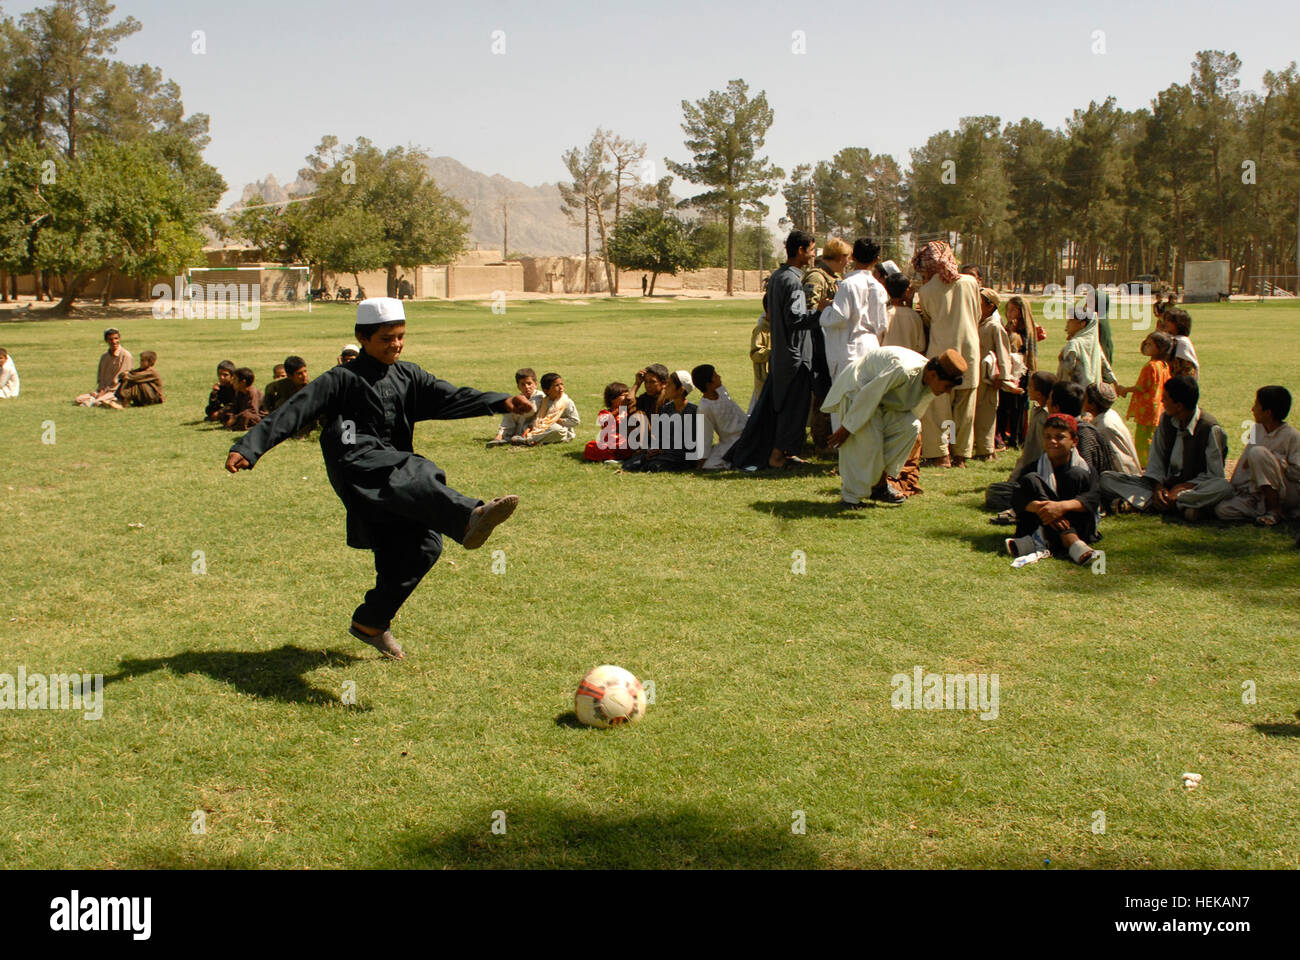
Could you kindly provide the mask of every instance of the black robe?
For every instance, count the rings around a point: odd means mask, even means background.
[[[412,452],[413,425],[421,420],[466,418],[504,412],[507,394],[482,392],[468,387],[458,388],[411,363],[399,361],[389,366],[363,353],[350,363],[336,366],[310,382],[231,447],[253,465],[265,452],[318,419],[323,427],[320,442],[329,481],[347,510],[347,544],[358,549],[373,549],[389,524],[416,522],[445,533],[460,533],[460,529],[445,529],[441,514],[420,515],[420,511],[446,494],[445,476],[436,464]]]

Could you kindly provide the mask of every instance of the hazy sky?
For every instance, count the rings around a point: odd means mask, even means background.
[[[776,115],[764,151],[788,173],[798,163],[828,159],[845,145],[891,153],[906,167],[909,149],[970,114],[995,114],[1005,121],[1030,116],[1059,127],[1074,109],[1114,94],[1123,108],[1141,107],[1170,82],[1186,82],[1195,50],[1224,48],[1242,57],[1242,88],[1257,89],[1264,70],[1280,70],[1298,55],[1300,7],[1293,3],[1127,2],[1052,3],[1038,0],[980,3],[774,5],[723,0],[620,3],[478,1],[454,4],[402,0],[289,2],[121,0],[117,16],[135,15],[144,28],[119,47],[119,59],[156,65],[181,86],[187,111],[210,114],[212,143],[206,155],[232,187],[222,206],[236,199],[243,184],[270,174],[287,183],[324,133],[349,141],[363,134],[382,147],[410,143],[474,168],[534,185],[563,178],[562,150],[586,142],[597,125],[645,142],[661,173],[664,156],[683,161],[680,105],[742,77],[754,92],[764,89]],[[0,1],[6,14],[15,15],[39,4]],[[206,54],[191,53],[195,30],[206,31]],[[792,53],[793,31],[805,31],[806,54]],[[506,53],[492,54],[493,31],[504,31]],[[1093,54],[1094,31],[1104,31],[1105,54]]]

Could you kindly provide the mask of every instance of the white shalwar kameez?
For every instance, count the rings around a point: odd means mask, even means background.
[[[842,482],[842,499],[848,503],[861,503],[884,476],[897,476],[907,460],[921,431],[920,418],[935,395],[921,378],[928,358],[904,347],[881,347],[867,353],[853,361],[834,381],[822,407],[823,412],[835,412],[850,436],[839,448],[839,470]]]

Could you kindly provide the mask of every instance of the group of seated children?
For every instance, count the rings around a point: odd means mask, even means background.
[[[218,422],[230,430],[244,431],[257,424],[264,417],[278,409],[310,381],[306,363],[300,356],[292,355],[273,367],[273,380],[264,392],[254,385],[255,375],[252,369],[247,367],[236,367],[233,361],[224,360],[217,365],[217,382],[212,387],[204,413],[206,421]]]
[[[1128,431],[1106,402],[1113,397],[1105,385],[1091,384],[1084,392],[1084,408],[1097,439],[1086,441],[1089,423],[1070,414],[1077,405],[1078,384],[1057,381],[1044,408],[1044,374],[1031,377],[1031,393],[1036,405],[1024,454],[1008,482],[991,485],[986,499],[995,508],[1008,500],[1011,506],[993,521],[1016,523],[1016,536],[1005,541],[1012,556],[1064,554],[1082,564],[1092,557],[1090,545],[1101,537],[1097,525],[1104,509],[1112,514],[1149,513],[1180,515],[1189,522],[1212,516],[1224,521],[1250,521],[1269,527],[1300,515],[1300,431],[1286,422],[1292,402],[1288,389],[1274,384],[1257,390],[1248,442],[1230,478],[1226,477],[1227,436],[1215,418],[1199,406],[1199,382],[1189,374],[1172,375],[1161,386],[1159,416],[1143,463],[1134,468],[1138,451],[1123,441]]]
[[[713,364],[700,364],[688,372],[684,369],[671,372],[662,364],[651,364],[637,372],[633,389],[618,380],[607,385],[604,392],[604,408],[597,417],[598,437],[587,444],[583,456],[593,462],[621,462],[624,470],[632,472],[677,472],[695,469],[718,470],[728,466],[723,457],[744,430],[748,415],[731,398]],[[697,405],[688,399],[695,389],[701,394]]]
[[[519,395],[530,397],[534,412],[523,414],[506,413],[503,417],[497,435],[487,443],[488,447],[509,445],[531,447],[546,444],[567,442],[575,438],[580,419],[576,403],[565,393],[563,377],[553,372],[542,375],[539,387],[535,371],[530,368],[521,368],[514,374]]]

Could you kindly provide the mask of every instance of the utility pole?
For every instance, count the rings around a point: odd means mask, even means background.
[[[509,248],[508,245],[508,199],[503,202],[503,220],[504,224],[503,231],[503,248],[502,257],[503,263],[508,257]]]
[[[815,199],[812,181],[810,177],[808,188],[809,214],[810,232],[814,237],[816,234],[816,224]]]

